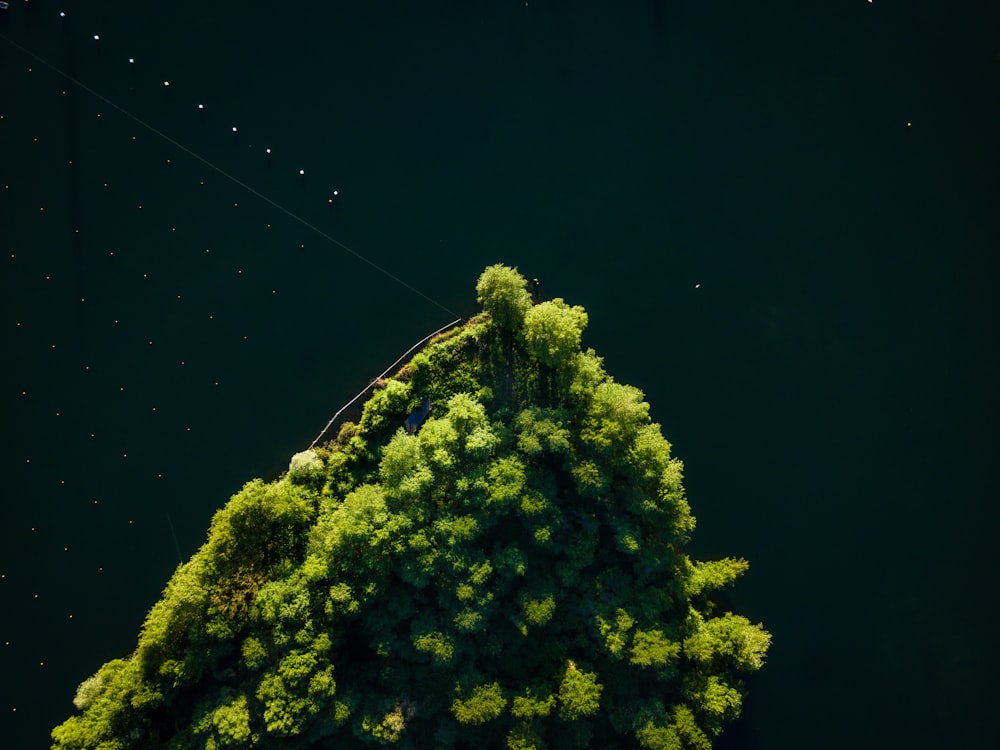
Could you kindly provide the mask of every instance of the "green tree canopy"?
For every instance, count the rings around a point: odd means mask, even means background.
[[[560,367],[568,364],[579,351],[582,333],[588,322],[588,316],[581,306],[569,306],[561,297],[534,306],[525,314],[523,335],[528,349],[541,363],[551,367]]]
[[[74,699],[78,712],[52,731],[54,749],[334,748],[707,748],[740,710],[747,675],[762,667],[771,638],[762,626],[724,609],[716,596],[748,569],[742,558],[694,562],[683,549],[695,526],[682,484],[683,470],[639,389],[613,381],[594,352],[579,348],[587,313],[558,299],[532,306],[523,278],[512,268],[492,266],[476,286],[485,313],[436,340],[375,390],[357,425],[344,424],[336,440],[292,456],[288,472],[275,482],[250,481],[214,516],[204,546],[175,572],[144,624],[134,654],[107,663],[81,684]],[[415,435],[406,433],[402,421],[426,396],[435,406]]]
[[[485,269],[477,283],[477,298],[484,311],[489,314],[496,325],[503,330],[518,330],[532,304],[531,295],[526,291],[527,280],[514,269],[500,264],[496,264]]]

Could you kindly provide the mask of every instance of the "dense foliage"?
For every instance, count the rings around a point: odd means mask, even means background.
[[[710,597],[748,568],[741,558],[695,563],[682,550],[695,525],[681,485],[682,469],[636,388],[614,382],[594,352],[579,350],[587,313],[558,299],[533,305],[524,280],[514,269],[496,265],[485,270],[477,287],[484,314],[433,342],[373,393],[358,425],[346,423],[333,443],[294,456],[286,475],[274,483],[252,480],[214,517],[205,546],[177,570],[146,620],[132,656],[109,662],[80,686],[75,703],[82,711],[53,730],[55,748],[359,748],[389,744],[402,748],[704,748],[740,710],[744,674],[760,668],[771,639],[763,627],[719,608]],[[424,397],[432,398],[433,410],[415,435],[406,434],[401,423]]]

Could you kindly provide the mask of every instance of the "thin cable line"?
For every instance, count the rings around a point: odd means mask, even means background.
[[[178,540],[171,517],[169,512],[165,512],[171,534],[180,563],[183,564],[183,558]]]
[[[259,198],[355,257],[417,295],[452,315],[458,314],[435,299],[429,296],[363,255],[242,181],[130,112],[30,50],[20,45],[1,33],[0,38],[103,102],[117,110],[135,122]]]
[[[390,365],[378,376],[370,381],[368,385],[337,411],[331,418],[323,429],[310,444],[309,448],[314,447],[319,440],[323,437],[341,413],[354,403],[359,398],[369,390],[378,380],[382,378],[388,373],[401,361],[417,348],[434,336],[452,327],[462,320],[459,318],[433,332],[422,339],[412,346],[402,355]]]

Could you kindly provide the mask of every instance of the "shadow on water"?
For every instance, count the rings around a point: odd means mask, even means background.
[[[713,746],[715,750],[757,750],[759,745],[751,730],[751,719],[744,712],[737,720],[725,726],[723,733],[715,742]]]

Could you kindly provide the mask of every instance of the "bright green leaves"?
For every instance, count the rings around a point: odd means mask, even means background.
[[[145,620],[139,640],[138,657],[144,671],[148,673],[158,673],[168,680],[179,682],[196,677],[195,663],[187,659],[187,649],[191,640],[199,635],[202,621],[209,607],[209,592],[203,583],[204,565],[200,560],[193,559],[178,569],[167,585],[162,598],[153,606]]]
[[[436,417],[439,406],[445,403],[452,394],[466,392],[481,398],[490,390],[480,382],[483,374],[478,362],[469,354],[479,349],[479,340],[490,328],[489,322],[482,316],[431,340],[431,344],[412,358],[408,364],[403,366],[397,376],[401,380],[408,380],[414,398],[409,408],[416,406],[419,402],[416,397],[429,397],[435,403],[434,412]],[[401,412],[398,417],[403,420],[408,412]]]
[[[710,632],[702,626],[693,634],[684,640],[683,645],[684,654],[690,659],[696,662],[703,663],[707,663],[711,661],[716,652],[715,647],[716,645]]]
[[[387,713],[378,721],[369,716],[363,717],[361,721],[361,729],[363,733],[369,734],[381,744],[389,744],[397,742],[401,737],[406,727],[407,720],[413,713],[412,708],[405,710],[400,703],[396,703],[393,709]]]
[[[485,588],[493,572],[492,564],[486,559],[459,566],[459,570],[464,566],[465,580],[456,587],[456,600],[466,605],[455,614],[452,621],[455,628],[461,632],[472,632],[482,630],[486,624],[485,615],[493,600],[494,594]]]
[[[379,468],[379,476],[382,486],[387,494],[404,502],[410,502],[418,500],[427,488],[431,486],[434,480],[434,475],[427,461],[419,440],[408,435],[400,428],[383,450],[382,458]],[[424,425],[425,431],[429,425]]]
[[[491,429],[488,424],[483,424],[472,430],[465,438],[465,449],[467,454],[470,459],[482,459],[491,455],[497,447],[499,443],[499,439]]]
[[[303,624],[309,619],[311,600],[309,594],[309,590],[292,577],[269,582],[262,587],[257,598],[256,605],[260,618],[267,623],[296,623]]]
[[[493,571],[492,564],[487,560],[470,565],[468,568],[469,574],[469,581],[473,584],[479,586],[484,585]]]
[[[526,481],[525,467],[517,456],[512,455],[499,459],[491,464],[486,473],[487,483],[487,503],[495,508],[494,513],[499,513],[516,506],[519,502],[525,487]]]
[[[447,418],[428,420],[417,435],[420,449],[428,464],[435,470],[446,471],[455,467],[459,458],[457,449],[459,436],[458,432],[451,421]]]
[[[456,613],[453,619],[453,623],[457,630],[464,632],[473,632],[482,629],[484,622],[482,612],[470,607],[462,610]]]
[[[684,750],[683,742],[674,727],[657,725],[650,719],[642,726],[636,730],[636,737],[641,747],[650,750]]]
[[[668,525],[666,530],[669,535],[670,542],[678,545],[687,543],[696,525],[696,520],[690,511],[690,506],[686,499],[682,498],[675,503],[670,512]]]
[[[747,618],[727,612],[722,618],[712,618],[717,625],[714,629],[721,645],[720,653],[733,659],[736,667],[743,671],[755,671],[761,668],[770,645],[772,637],[760,623],[752,624]]]
[[[662,630],[637,630],[633,637],[630,660],[632,664],[642,667],[664,667],[679,657],[681,649],[680,644],[669,640],[664,634]]]
[[[543,493],[533,489],[525,492],[520,499],[519,508],[521,512],[526,516],[536,516],[541,514],[548,510],[552,507],[551,503]]]
[[[432,526],[436,536],[444,546],[451,547],[457,544],[473,540],[476,536],[479,528],[478,522],[474,516],[468,515],[457,515],[447,514],[433,522]]]
[[[643,401],[643,393],[636,387],[606,381],[596,387],[581,432],[582,439],[599,450],[619,454],[631,451],[642,429],[648,425],[649,404]]]
[[[637,621],[625,610],[619,608],[610,619],[597,615],[596,624],[608,653],[616,660],[628,655],[630,664],[642,667],[653,667],[662,668],[677,660],[681,651],[681,644],[670,641],[661,629],[645,630],[641,629],[631,630]]]
[[[671,462],[671,445],[662,434],[659,424],[650,423],[642,426],[636,431],[634,442],[631,447],[628,458],[630,464],[644,480],[655,481],[661,477]]]
[[[543,738],[538,735],[533,729],[530,722],[524,722],[521,726],[517,726],[508,733],[506,739],[506,747],[510,750],[541,750],[547,746]]]
[[[411,388],[409,384],[398,380],[388,380],[384,387],[375,389],[363,409],[362,418],[359,426],[362,432],[376,432],[391,428],[395,419],[401,427],[409,410],[411,398]]]
[[[460,392],[449,397],[446,406],[446,417],[454,427],[460,437],[467,438],[477,429],[488,426],[488,421],[485,406],[468,393]]]
[[[555,612],[556,604],[553,597],[550,595],[540,599],[524,598],[521,603],[523,615],[527,624],[534,626],[542,626],[549,622]]]
[[[685,498],[682,484],[683,472],[683,464],[678,460],[672,458],[664,468],[660,476],[657,490],[658,504],[665,512],[669,527],[669,536],[671,541],[676,544],[683,544],[689,541],[696,524],[695,518],[691,515],[689,503]]]
[[[560,718],[571,721],[596,714],[600,707],[600,697],[604,687],[597,681],[597,674],[581,671],[573,661],[569,661],[558,691],[559,711]]]
[[[446,410],[443,418],[454,432],[455,442],[449,449],[456,453],[463,466],[490,456],[499,442],[490,425],[484,406],[468,393],[460,392],[450,397],[446,404]],[[427,448],[432,447],[428,437]],[[422,438],[427,428],[425,427],[420,436]]]
[[[608,377],[603,367],[603,359],[597,355],[592,348],[575,355],[571,362],[571,370],[568,388],[568,394],[573,404],[586,404],[594,390],[600,383],[605,381]]]
[[[683,646],[685,655],[697,662],[707,663],[715,659],[720,659],[730,663],[739,671],[753,671],[759,669],[762,665],[771,641],[771,636],[760,624],[754,625],[747,618],[727,612],[722,617],[703,619],[699,616],[692,618],[696,624],[695,632],[684,641]]]
[[[634,626],[635,620],[626,610],[618,608],[612,617],[607,618],[597,615],[596,620],[598,631],[603,639],[605,648],[614,657],[619,658],[623,655],[628,645],[630,629]]]
[[[500,264],[496,264],[485,269],[477,283],[477,299],[485,312],[489,313],[495,324],[503,330],[515,330],[520,327],[527,311],[531,308],[532,302],[530,294],[526,291],[527,281],[517,270]]]
[[[671,459],[663,468],[659,483],[659,493],[662,498],[669,501],[675,501],[683,497],[683,488],[682,484],[683,476],[683,463],[677,459]]]
[[[743,558],[727,558],[719,560],[702,562],[693,562],[689,579],[685,583],[685,590],[688,596],[693,597],[705,592],[715,591],[724,588],[732,583],[749,568],[749,563]]]
[[[213,559],[225,562],[225,569],[218,572],[227,573],[238,569],[264,570],[271,565],[289,557],[297,557],[301,540],[301,533],[314,516],[313,506],[305,489],[286,482],[265,483],[258,479],[246,484],[240,492],[232,497],[228,504],[214,515],[210,528],[208,543]]]
[[[437,630],[425,633],[414,635],[412,641],[414,648],[418,651],[428,654],[437,666],[446,666],[451,664],[454,654],[454,644],[451,638]]]
[[[329,616],[335,612],[342,614],[352,614],[358,612],[360,608],[360,604],[354,596],[353,588],[345,582],[341,581],[330,587],[328,592]]]
[[[278,664],[277,669],[264,673],[259,682],[254,696],[262,703],[264,724],[268,732],[280,736],[292,736],[301,733],[304,725],[325,706],[330,710],[336,686],[333,674],[334,668],[314,650],[291,650]]]
[[[387,496],[393,499],[411,515],[419,515],[417,509],[433,497],[451,500],[455,492],[468,492],[474,489],[469,482],[467,472],[492,454],[499,442],[490,425],[483,405],[466,393],[457,393],[448,399],[439,417],[428,419],[414,438],[399,429],[383,449],[379,470],[379,478]]]
[[[523,453],[529,456],[535,456],[543,452],[567,454],[572,452],[572,437],[570,432],[564,425],[568,418],[568,413],[563,410],[555,410],[533,407],[520,411],[514,422],[514,427],[517,434],[517,448]]]
[[[598,497],[607,487],[606,478],[595,462],[587,460],[575,465],[571,471],[572,476],[575,481],[577,491],[582,497],[593,498]]]
[[[200,715],[196,715],[193,729],[195,734],[206,736],[205,747],[224,748],[239,748],[256,744],[259,739],[252,731],[249,702],[247,696],[225,687],[220,693],[216,703],[202,707]]]
[[[650,750],[711,750],[711,740],[699,726],[692,710],[686,704],[679,704],[674,708],[668,721],[661,723],[650,719],[636,731],[636,736],[641,746]]]
[[[699,725],[691,708],[684,704],[680,704],[673,709],[673,719],[671,725],[678,736],[683,740],[685,748],[692,750],[711,750],[711,741]]]
[[[316,516],[310,487],[293,484],[290,478],[281,481],[266,483],[258,479],[248,483],[213,517],[206,550],[199,558],[201,564],[211,560],[211,566],[203,569],[202,582],[209,592],[211,623],[206,624],[206,631],[217,640],[228,640],[232,633],[232,623],[247,614],[262,583],[301,556],[306,529]]]
[[[345,552],[361,552],[369,547],[379,546],[379,542],[384,539],[384,531],[390,516],[385,500],[385,493],[379,485],[363,485],[347,495],[341,503],[319,518],[310,536],[308,552],[336,559],[338,554]]]
[[[266,730],[270,733],[282,736],[291,736],[299,734],[305,721],[317,710],[315,704],[307,698],[295,694],[279,675],[271,673],[264,676],[257,689],[255,696],[264,705],[263,717]]]
[[[309,536],[308,554],[302,568],[309,581],[318,582],[327,578],[333,585],[326,606],[327,614],[352,612],[375,595],[380,589],[388,572],[410,552],[410,533],[415,521],[401,512],[394,512],[388,508],[385,493],[379,485],[362,485],[347,495],[340,504],[335,505],[321,515]],[[347,589],[336,587],[341,583],[347,584]]]
[[[717,675],[696,675],[686,681],[684,693],[691,705],[697,707],[697,711],[703,719],[702,724],[715,735],[721,730],[723,722],[732,720],[738,717],[742,703],[742,695],[738,690],[724,681]]]
[[[530,719],[548,716],[556,705],[556,697],[548,692],[544,687],[527,687],[522,695],[514,697],[511,708],[511,714],[516,717],[524,719]]]
[[[255,670],[259,668],[267,661],[268,653],[267,649],[259,638],[252,636],[248,636],[241,647],[241,651],[244,662],[250,669]]]
[[[121,736],[121,727],[127,724],[136,711],[142,711],[155,706],[163,695],[152,691],[151,686],[143,681],[139,662],[134,659],[117,659],[104,664],[97,674],[104,687],[89,697],[93,700],[84,713],[70,718],[53,730],[52,737],[56,747],[77,750],[96,748],[103,750],[126,750],[134,745],[130,740]]]
[[[309,590],[300,576],[294,575],[269,582],[262,586],[258,594],[255,608],[262,625],[269,627],[270,638],[276,645],[283,646],[296,642],[310,641],[314,636],[314,629],[312,601]]]
[[[499,683],[495,682],[477,686],[473,688],[468,698],[456,698],[451,705],[451,712],[460,723],[476,725],[485,723],[499,717],[503,712],[507,704],[507,700]]]
[[[588,315],[581,306],[568,306],[563,299],[557,298],[531,307],[524,316],[523,337],[528,350],[540,363],[553,368],[566,367],[579,352],[582,333],[588,322]]]

